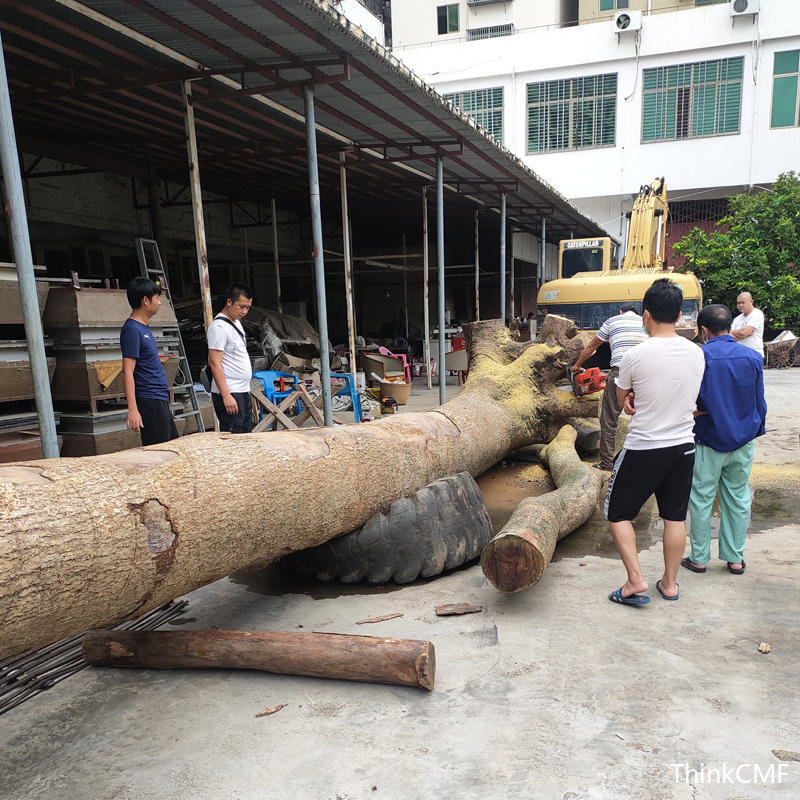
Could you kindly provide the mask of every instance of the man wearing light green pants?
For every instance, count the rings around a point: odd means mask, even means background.
[[[704,573],[711,558],[710,546],[711,536],[710,524],[713,503],[718,490],[720,502],[719,556],[732,574],[741,575],[745,569],[743,554],[750,511],[749,477],[753,459],[754,439],[765,432],[766,406],[764,395],[762,361],[755,351],[738,343],[730,334],[732,316],[726,306],[715,304],[702,309],[698,317],[698,327],[706,343],[703,349],[706,367],[698,399],[695,426],[696,451],[689,507],[691,554],[680,562],[683,567],[697,573]]]

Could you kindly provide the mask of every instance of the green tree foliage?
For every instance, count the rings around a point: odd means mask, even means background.
[[[778,331],[787,328],[800,335],[800,180],[795,172],[787,172],[780,175],[771,190],[764,190],[754,194],[742,194],[731,197],[728,215],[717,224],[718,229],[708,234],[696,228],[674,245],[674,250],[687,259],[681,270],[694,270],[702,285],[705,303],[724,303],[736,314],[736,297],[742,291],[750,291],[756,306],[764,311],[767,329]]]

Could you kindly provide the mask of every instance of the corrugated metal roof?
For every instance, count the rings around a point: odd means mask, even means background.
[[[603,230],[395,58],[323,0],[86,0],[41,0],[33,5],[5,7],[2,29],[17,132],[24,150],[73,160],[77,164],[116,166],[123,174],[160,175],[178,180],[186,174],[180,79],[199,75],[193,91],[204,188],[243,199],[262,199],[274,194],[308,208],[301,81],[314,83],[322,191],[332,197],[338,193],[338,149],[348,149],[355,210],[380,204],[394,218],[419,216],[419,187],[434,182],[436,154],[443,155],[448,218],[468,220],[477,206],[497,208],[501,190],[508,194],[509,218],[519,226],[538,231],[542,214],[548,218],[548,238],[604,235]],[[269,84],[271,90],[252,96],[230,93]]]

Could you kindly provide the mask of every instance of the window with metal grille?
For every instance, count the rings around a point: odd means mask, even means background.
[[[684,139],[734,133],[739,133],[743,67],[743,57],[724,59],[648,69],[643,70],[643,105],[642,142]]]
[[[457,3],[452,4],[437,6],[437,18],[438,34],[441,35],[458,32],[459,28],[459,7]]]
[[[615,144],[617,77],[616,73],[593,76],[540,82],[527,85],[527,121],[528,125],[527,144],[528,153],[547,152],[611,146]]]
[[[729,201],[727,197],[701,200],[677,201],[671,200],[669,207],[669,219],[670,223],[683,224],[712,221],[716,222],[727,215],[729,208]]]
[[[514,28],[513,24],[503,24],[499,25],[469,29],[467,31],[467,39],[470,41],[474,40],[492,38],[512,35],[514,32]]]
[[[444,94],[444,98],[448,100],[473,119],[500,142],[502,142],[503,124],[503,87],[492,88],[457,92]]]
[[[800,93],[798,89],[798,82],[800,78],[800,50],[774,53],[773,86],[771,124],[772,128],[796,126],[800,124]]]

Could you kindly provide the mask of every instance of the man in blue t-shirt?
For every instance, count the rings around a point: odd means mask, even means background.
[[[169,405],[169,388],[166,376],[149,323],[161,307],[160,287],[149,278],[137,277],[128,285],[127,296],[133,312],[125,322],[120,333],[120,343],[123,359],[123,379],[128,408],[127,429],[140,433],[143,445],[159,444],[179,437]]]
[[[711,557],[711,519],[714,500],[719,495],[720,514],[719,539],[719,557],[733,574],[742,575],[746,565],[743,556],[751,504],[749,481],[754,452],[754,439],[764,434],[767,409],[764,393],[762,357],[758,351],[738,342],[731,333],[732,315],[728,308],[718,303],[702,308],[697,320],[699,330],[706,343],[703,348],[705,371],[698,398],[695,425],[696,454],[689,508],[691,519],[690,530],[691,552],[680,564],[692,572],[705,573]]]

